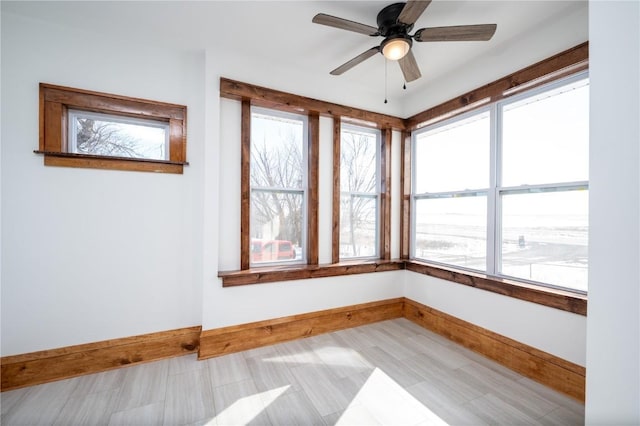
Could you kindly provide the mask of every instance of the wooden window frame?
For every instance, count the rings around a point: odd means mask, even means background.
[[[54,166],[168,173],[183,174],[183,166],[188,165],[186,158],[186,120],[187,110],[186,106],[92,91],[40,83],[39,88],[39,149],[33,152],[44,155],[44,165]],[[74,153],[68,151],[68,140],[67,129],[68,113],[69,109],[144,119],[151,119],[168,123],[169,127],[169,160],[160,160]]]
[[[325,265],[305,265],[301,267],[258,268],[235,271],[218,271],[224,287],[357,274],[382,272],[405,269],[451,282],[585,316],[587,311],[587,295],[540,286],[515,280],[504,279],[410,259],[411,197],[411,132],[416,129],[455,116],[530,88],[545,84],[588,68],[588,41],[581,44],[444,103],[405,119],[399,118],[290,94],[262,87],[223,78],[220,81],[220,93],[222,97],[288,111],[316,111],[319,115],[333,117],[333,138],[339,140],[341,119],[353,120],[358,123],[370,123],[375,127],[401,132],[400,185],[401,192],[400,219],[400,259],[340,262],[336,249],[337,221],[335,208],[332,220],[332,263]],[[334,142],[333,160],[335,164],[340,155]],[[333,186],[339,185],[339,174],[334,171]],[[337,193],[334,189],[333,200],[335,206]]]
[[[250,231],[251,213],[250,209],[251,201],[251,137],[252,105],[266,107],[254,103],[249,99],[244,98],[241,102],[241,209],[240,213],[241,221],[240,236],[241,240],[240,255],[240,270],[244,271],[256,269],[265,270],[272,268],[280,268],[285,265],[269,265],[251,268],[251,240]],[[287,266],[295,268],[310,265],[318,265],[318,181],[319,159],[319,114],[310,111],[307,115],[307,170],[306,209],[307,227],[305,231],[306,235],[306,263]],[[284,109],[266,108],[278,111],[284,111]],[[285,112],[292,113],[290,109]]]
[[[378,231],[377,239],[378,247],[376,256],[360,258],[364,261],[379,259],[385,261],[391,260],[390,250],[391,218],[390,219],[391,205],[391,149],[392,129],[387,127],[380,130],[379,150],[378,185]],[[341,168],[342,116],[333,116],[333,188],[332,211],[332,263],[349,262],[358,261],[358,258],[340,260],[340,242],[341,190],[340,182]],[[371,125],[353,124],[365,128],[377,128]]]
[[[270,282],[274,281],[274,277],[311,276],[310,270],[325,270],[319,263],[318,226],[319,196],[318,188],[319,180],[319,124],[320,116],[328,116],[334,120],[334,141],[340,139],[340,123],[343,118],[358,125],[382,129],[382,154],[387,176],[383,176],[384,181],[383,192],[386,196],[381,204],[381,241],[380,262],[376,259],[364,259],[342,262],[334,259],[331,271],[323,274],[350,274],[354,271],[372,270],[404,269],[403,265],[390,260],[390,213],[391,209],[390,190],[390,167],[391,135],[392,129],[403,130],[404,124],[402,119],[382,114],[360,110],[232,80],[220,78],[220,96],[241,102],[241,182],[240,271],[220,272],[218,276],[223,277],[223,286],[229,286]],[[308,115],[308,160],[307,231],[306,263],[301,265],[270,265],[258,267],[250,267],[250,182],[251,106]],[[339,182],[339,172],[334,177],[334,184]],[[333,215],[335,223],[336,210],[334,202]],[[338,255],[332,248],[332,258]],[[237,275],[241,278],[230,278]],[[337,193],[339,198],[339,185]]]

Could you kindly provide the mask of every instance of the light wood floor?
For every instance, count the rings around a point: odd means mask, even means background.
[[[378,425],[485,424],[518,425],[523,424],[578,425],[584,423],[584,405],[519,375],[418,326],[405,319],[397,319],[201,361],[192,355],[1,393],[1,425],[245,425]]]

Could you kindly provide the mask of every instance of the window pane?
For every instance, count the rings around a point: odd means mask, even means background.
[[[268,191],[252,190],[251,195],[251,263],[261,263],[284,262],[303,258],[302,248],[303,234],[303,192],[293,193],[281,193]]]
[[[503,107],[502,186],[512,186],[562,182],[583,181],[588,180],[589,101],[589,80],[585,79],[526,99]]]
[[[78,111],[69,111],[70,152],[83,154],[100,155],[120,157],[165,160],[169,158],[168,144],[169,127],[167,123],[150,120],[136,119],[106,114]]]
[[[415,235],[415,257],[483,271],[486,269],[486,249],[487,219],[486,215],[487,197],[483,196],[425,199],[417,199],[415,205],[416,214]]]
[[[378,205],[379,169],[378,165],[379,131],[343,125],[341,134],[340,183],[341,194],[340,217],[340,258],[369,257],[374,257],[378,255]]]
[[[368,257],[377,255],[377,198],[367,197],[352,195],[341,195],[340,242],[340,258],[357,257]]]
[[[306,215],[304,206],[306,183],[304,152],[306,127],[306,116],[296,115],[264,110],[253,110],[251,118],[251,151],[250,170],[251,202],[250,210],[251,264],[302,261],[304,254],[302,249],[305,245],[304,223]]]
[[[490,125],[489,113],[485,112],[443,127],[437,128],[417,135],[415,143],[415,157],[414,161],[415,177],[415,193],[438,192],[485,188],[489,186]]]
[[[303,187],[303,158],[304,120],[293,117],[277,115],[269,115],[253,112],[251,126],[251,186],[274,188],[294,188],[299,189]]]
[[[580,290],[587,291],[588,247],[588,190],[580,191],[515,194],[502,196],[502,258],[501,273],[507,275]]]
[[[342,193],[343,192],[375,193],[377,188],[377,134],[369,132],[360,132],[348,129],[343,129],[341,137],[340,184]]]

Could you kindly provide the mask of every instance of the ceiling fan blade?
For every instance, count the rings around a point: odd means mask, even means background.
[[[330,72],[331,75],[340,75],[357,65],[379,52],[380,50],[379,46],[376,46],[368,50],[355,57],[342,65]]]
[[[315,23],[355,32],[367,35],[378,35],[378,29],[372,26],[367,25],[345,19],[321,13],[319,13],[313,17],[312,22]]]
[[[422,14],[432,1],[430,0],[408,0],[398,17],[398,21],[408,25],[414,24],[417,20]]]
[[[424,28],[417,30],[414,36],[414,40],[420,42],[455,41],[486,41],[492,38],[497,28],[497,24],[482,24],[480,25],[469,25],[442,27]]]
[[[414,56],[411,49],[403,58],[401,58],[398,62],[404,76],[405,82],[411,82],[421,77],[421,74],[418,65]]]

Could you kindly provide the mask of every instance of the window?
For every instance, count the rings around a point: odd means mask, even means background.
[[[73,110],[69,110],[68,149],[69,153],[125,157],[144,159],[167,160],[169,152],[169,123],[151,120],[137,119],[97,113]]]
[[[301,263],[305,257],[307,212],[305,207],[307,197],[306,154],[307,138],[307,116],[292,114],[259,108],[251,108],[250,187],[250,212],[251,266],[278,263]]]
[[[488,107],[415,132],[413,136],[413,206],[412,257],[505,277],[587,292],[588,179],[588,79],[585,72],[496,103]]]
[[[402,269],[405,263],[390,260],[391,211],[390,168],[392,129],[404,128],[403,121],[398,118],[328,103],[231,80],[220,78],[220,92],[222,97],[239,101],[241,109],[240,126],[241,149],[240,192],[240,270],[219,272],[225,286],[230,286],[337,275],[395,270]],[[378,134],[379,170],[377,196],[376,231],[379,235],[376,249],[379,257],[341,264],[339,255],[340,201],[340,164],[341,126],[343,121],[363,127],[360,132]],[[321,116],[333,118],[333,133],[324,137],[333,139],[333,183],[332,199],[320,199],[319,185],[320,133]],[[321,202],[331,206],[331,265],[320,265],[319,208]],[[272,174],[279,170],[279,176],[270,180],[265,178],[267,170]],[[282,147],[293,140],[295,149]],[[276,251],[274,244],[275,240],[280,242]],[[276,164],[283,164],[287,169],[279,168]],[[359,195],[373,196],[368,193]]]
[[[414,206],[415,215],[414,234],[414,257],[485,271],[486,265],[487,211],[487,198],[489,187],[489,174],[490,123],[489,113],[485,111],[460,120],[416,134],[414,146],[415,155],[414,176],[415,187]]]
[[[340,229],[339,239],[340,249],[340,259],[371,257],[379,257],[379,236],[380,228],[379,224],[380,188],[380,131],[352,125],[342,124],[341,128],[340,149]]]
[[[63,87],[40,84],[40,149],[35,152],[45,154],[45,165],[175,173],[181,173],[186,162],[186,106],[176,105]]]
[[[588,188],[589,92],[588,79],[582,78],[531,94],[525,94],[511,101],[501,103],[498,110],[502,121],[501,156],[502,160],[497,191],[498,208],[501,212],[497,256],[497,269],[499,274],[587,291],[588,241]]]

